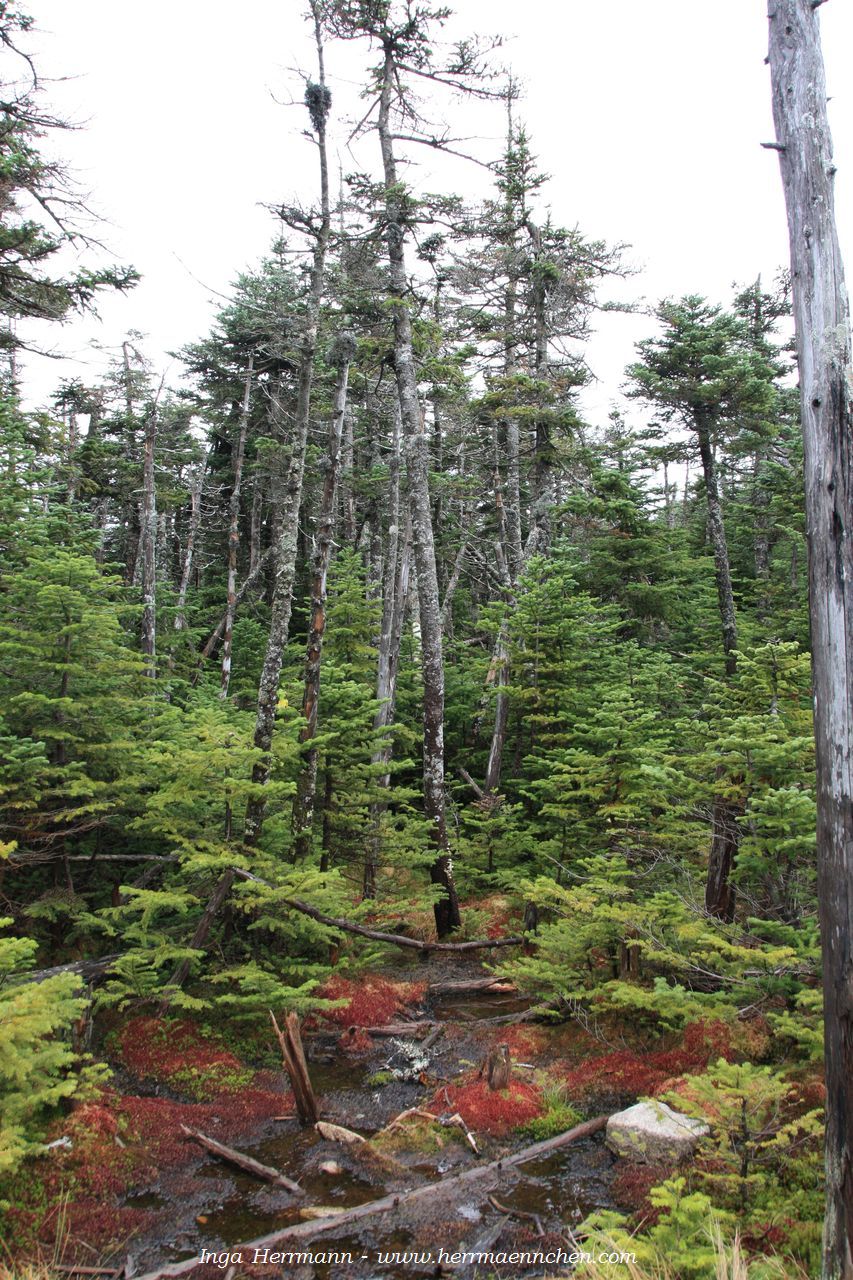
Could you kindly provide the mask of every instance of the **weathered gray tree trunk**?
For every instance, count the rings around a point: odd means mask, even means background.
[[[175,630],[181,630],[187,627],[185,612],[187,595],[193,564],[196,541],[200,524],[202,491],[208,458],[206,454],[192,478],[190,492],[190,517],[182,565],[174,624]]]
[[[304,722],[299,733],[304,752],[293,808],[294,858],[298,860],[309,855],[317,780],[317,747],[313,745],[318,726],[322,653],[326,621],[326,589],[333,537],[333,530],[340,466],[341,441],[346,408],[349,367],[355,351],[355,338],[346,332],[334,343],[331,358],[339,370],[325,469],[320,511],[318,517],[312,571],[311,619],[308,633],[302,711]]]
[[[145,425],[143,465],[143,491],[140,541],[142,592],[142,630],[141,643],[142,651],[149,661],[146,667],[146,674],[156,676],[156,552],[157,522],[155,468],[154,464],[158,422],[157,404],[151,407]]]
[[[853,427],[850,319],[834,213],[832,147],[826,108],[826,89],[816,4],[811,0],[770,0],[770,61],[775,129],[788,216],[803,431],[817,776],[817,827],[819,910],[822,935],[826,1090],[826,1196],[822,1280],[853,1280]]]
[[[401,426],[398,405],[394,417],[391,460],[389,468],[388,543],[382,601],[383,605],[377,660],[376,698],[378,705],[374,718],[374,730],[378,733],[388,730],[394,719],[396,686],[400,647],[409,591],[411,540],[411,514],[407,514],[401,536]],[[380,823],[386,805],[376,800],[371,806],[371,830],[367,842],[363,878],[363,898],[375,897],[380,847]],[[377,743],[372,756],[372,764],[384,766],[384,771],[376,780],[386,790],[390,783],[391,742],[387,736]]]
[[[431,824],[436,856],[431,869],[431,881],[443,890],[435,909],[436,928],[441,937],[460,924],[459,908],[450,855],[446,823],[444,776],[444,673],[440,603],[428,479],[429,451],[418,394],[413,349],[401,208],[390,116],[398,71],[392,42],[386,41],[378,121],[385,185],[386,240],[388,252],[390,293],[393,304],[395,368],[403,428],[413,544],[419,598],[424,706],[423,782],[425,815]]]
[[[764,622],[768,620],[770,609],[770,583],[771,537],[769,510],[770,497],[765,475],[766,451],[758,448],[754,456],[753,465],[751,504],[753,512],[753,547],[755,575],[758,586],[757,613],[760,620]]]
[[[233,631],[236,608],[237,578],[237,564],[240,536],[239,527],[242,478],[250,407],[253,372],[253,356],[250,355],[244,383],[244,391],[239,420],[237,447],[234,464],[234,477],[229,504],[228,560],[226,606],[220,677],[220,699],[225,700],[228,694],[232,659]]]
[[[257,477],[253,485],[250,521],[249,576],[256,572],[261,554],[261,543],[263,490],[260,481]]]
[[[254,745],[263,754],[253,769],[253,781],[259,790],[247,803],[244,837],[247,844],[254,845],[260,836],[266,805],[264,790],[269,779],[271,767],[270,757],[283,656],[288,637],[298,544],[298,527],[319,317],[325,282],[326,261],[331,225],[326,136],[326,123],[330,102],[326,88],[319,11],[312,2],[319,66],[319,79],[313,103],[309,105],[318,145],[321,195],[320,218],[316,231],[300,359],[297,402],[291,437],[290,463],[280,508],[275,515],[273,533],[274,586],[270,626],[259,685]]]

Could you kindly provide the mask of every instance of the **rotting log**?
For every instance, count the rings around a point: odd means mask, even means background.
[[[253,1251],[296,1242],[306,1242],[374,1217],[419,1205],[433,1197],[450,1196],[458,1201],[458,1193],[481,1184],[484,1193],[498,1185],[504,1172],[520,1165],[545,1156],[573,1142],[592,1135],[604,1129],[610,1116],[604,1113],[563,1133],[537,1143],[488,1164],[466,1170],[459,1174],[412,1190],[389,1194],[328,1218],[296,1224],[241,1244],[232,1246],[232,1252],[241,1252],[248,1257]],[[191,1273],[199,1264],[196,1257],[146,1273],[135,1280],[166,1280]]]
[[[275,1168],[264,1164],[245,1154],[227,1146],[191,1127],[181,1124],[180,1129],[188,1137],[195,1141],[212,1155],[258,1178],[283,1188],[295,1195],[303,1195],[304,1191],[298,1184]]]
[[[274,1015],[270,1010],[271,1021],[281,1048],[284,1065],[291,1082],[300,1123],[306,1127],[317,1124],[319,1113],[307,1066],[299,1028],[298,1016],[293,1012],[286,1014],[284,1030],[280,1028]]]
[[[429,984],[427,988],[427,995],[431,998],[440,998],[462,994],[472,994],[480,992],[517,992],[517,988],[511,983],[497,976],[483,978],[454,980]]]
[[[96,978],[103,976],[116,961],[121,958],[121,954],[112,954],[96,960],[89,960],[79,961],[13,976],[9,978],[10,985],[34,983],[39,983],[62,974],[76,974],[86,983],[91,982]]]
[[[434,1020],[417,1020],[419,1021],[393,1023],[380,1026],[372,1026],[360,1028],[351,1027],[347,1030],[351,1033],[357,1030],[362,1030],[371,1036],[380,1037],[401,1037],[416,1038],[416,1034],[435,1028],[436,1024]]]
[[[323,1139],[343,1144],[348,1146],[365,1144],[367,1140],[364,1136],[346,1127],[327,1122],[318,1121],[314,1127]]]

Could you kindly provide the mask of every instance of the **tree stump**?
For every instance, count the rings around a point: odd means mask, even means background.
[[[512,1067],[509,1047],[505,1042],[494,1048],[489,1055],[487,1062],[487,1082],[490,1090],[497,1091],[507,1088],[510,1082]]]
[[[296,1013],[291,1012],[286,1016],[284,1030],[280,1028],[272,1011],[270,1011],[271,1020],[281,1048],[284,1066],[290,1081],[300,1122],[304,1127],[313,1126],[318,1122],[319,1114],[315,1097],[309,1076]]]

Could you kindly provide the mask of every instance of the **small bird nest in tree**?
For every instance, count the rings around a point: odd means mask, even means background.
[[[343,331],[335,337],[330,346],[328,354],[329,364],[333,367],[341,368],[352,360],[356,351],[357,344],[355,335],[350,331]]]
[[[330,90],[324,85],[309,81],[306,86],[304,98],[314,130],[319,133],[324,127],[330,110],[332,98]]]

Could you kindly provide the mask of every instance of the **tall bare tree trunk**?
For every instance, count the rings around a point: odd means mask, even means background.
[[[245,378],[243,399],[240,412],[237,447],[234,465],[234,477],[229,505],[228,557],[226,611],[221,660],[220,699],[224,700],[228,696],[232,658],[233,630],[236,608],[237,578],[237,561],[239,546],[239,532],[241,489],[246,440],[248,427],[253,373],[253,356],[250,355]]]
[[[826,108],[826,90],[817,9],[813,0],[770,0],[770,61],[775,129],[788,216],[803,430],[817,776],[817,832],[819,910],[822,936],[826,1091],[826,1201],[822,1269],[822,1280],[853,1280],[853,424],[850,319],[834,211],[832,146]]]
[[[293,808],[294,859],[302,859],[309,855],[317,780],[317,747],[313,745],[318,726],[322,652],[326,621],[326,598],[327,576],[331,555],[335,509],[340,469],[341,441],[346,408],[349,367],[355,352],[355,337],[345,332],[334,343],[330,359],[339,369],[332,422],[330,430],[321,504],[317,526],[312,573],[312,593],[311,616],[307,644],[302,712],[304,721],[300,731],[300,743],[305,749]]]
[[[405,444],[406,465],[420,614],[424,711],[423,778],[425,814],[431,825],[436,856],[431,868],[431,881],[443,891],[435,907],[436,928],[440,937],[461,923],[448,840],[445,806],[444,767],[444,673],[440,603],[428,480],[429,450],[418,392],[407,296],[409,289],[405,263],[404,236],[390,116],[397,72],[393,44],[385,43],[382,83],[378,120],[385,184],[386,240],[388,252],[390,292],[393,304],[395,368]]]
[[[399,655],[409,591],[411,544],[411,513],[407,513],[401,537],[401,427],[399,409],[397,404],[392,442],[392,454],[389,468],[388,541],[383,589],[383,607],[378,648],[376,694],[378,705],[374,718],[374,730],[381,734],[393,724]],[[376,800],[371,806],[371,830],[367,842],[363,879],[363,898],[375,897],[380,845],[380,823],[386,805]],[[384,772],[376,779],[380,786],[388,788],[390,781],[391,742],[386,736],[377,743],[372,758],[372,764],[384,766]]]
[[[263,491],[260,481],[256,478],[253,485],[250,527],[249,577],[257,571],[261,553],[260,549],[261,539]]]
[[[208,461],[207,454],[198,467],[191,482],[190,495],[190,517],[180,579],[174,624],[175,630],[186,629],[187,625],[185,613],[187,595],[193,564],[197,536],[200,523],[202,490]]]
[[[142,589],[142,651],[149,660],[145,672],[152,677],[156,675],[156,549],[157,525],[155,470],[154,462],[158,422],[158,413],[156,404],[151,407],[145,425],[143,472],[143,492],[140,542]]]
[[[288,637],[298,544],[298,527],[319,317],[324,288],[326,261],[331,224],[326,137],[326,123],[331,99],[325,84],[323,52],[319,12],[316,0],[312,0],[319,69],[318,85],[308,85],[309,109],[317,137],[320,169],[321,207],[314,247],[301,351],[296,411],[292,431],[292,447],[283,500],[275,515],[273,533],[274,585],[270,627],[259,686],[254,744],[263,755],[253,768],[253,780],[258,790],[247,803],[244,837],[246,844],[255,844],[260,836],[266,805],[264,790],[269,779],[271,767],[269,754],[273,736],[283,655]]]

